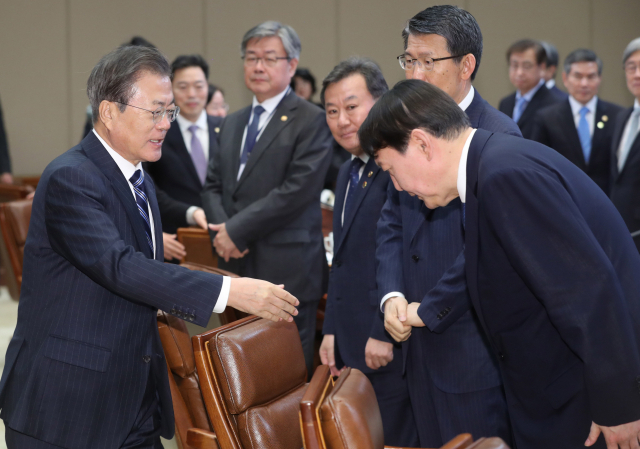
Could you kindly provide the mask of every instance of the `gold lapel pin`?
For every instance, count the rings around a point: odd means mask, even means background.
[[[367,185],[368,184],[366,180],[363,184],[363,188],[365,188]]]
[[[367,176],[370,178],[371,176],[372,178],[373,172],[373,171],[370,171]]]
[[[602,117],[602,121],[605,122],[609,121],[608,120],[608,116],[607,115],[603,115]]]
[[[603,129],[605,125],[604,124],[603,122],[599,122],[598,121],[597,126],[599,129]]]
[[[286,115],[282,115],[280,119],[284,122],[288,120],[288,117]]]
[[[219,127],[215,127],[214,129],[215,133],[219,133],[220,132],[220,128]]]

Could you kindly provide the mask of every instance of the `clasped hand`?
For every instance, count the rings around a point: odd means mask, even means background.
[[[405,341],[410,337],[413,327],[423,327],[424,325],[417,312],[420,303],[414,302],[410,304],[405,298],[399,297],[393,297],[386,300],[384,304],[385,310],[384,316],[385,328],[394,339],[399,342]]]
[[[217,254],[227,262],[232,258],[236,258],[236,259],[244,257],[249,251],[248,249],[242,252],[239,251],[227,232],[225,223],[219,224],[209,224],[209,229],[218,233],[212,242]]]

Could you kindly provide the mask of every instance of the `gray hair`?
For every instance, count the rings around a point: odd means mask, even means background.
[[[162,76],[171,77],[171,69],[168,61],[158,49],[141,46],[122,46],[102,57],[93,69],[87,81],[87,92],[92,110],[93,122],[97,122],[99,115],[99,107],[102,101],[118,102],[120,111],[124,112],[126,105],[136,92],[136,83],[145,72]]]
[[[299,59],[301,48],[300,40],[295,30],[291,27],[275,21],[266,21],[250,29],[243,37],[241,45],[241,56],[244,57],[245,55],[247,44],[251,39],[260,39],[274,36],[280,38],[288,58],[291,59]]]
[[[592,50],[586,49],[577,49],[569,54],[565,59],[564,64],[564,71],[568,76],[570,72],[572,64],[582,62],[596,62],[598,69],[598,75],[601,76],[603,67],[603,64],[600,58]]]
[[[342,80],[354,74],[361,74],[365,80],[367,88],[372,97],[376,100],[388,91],[388,86],[380,68],[375,62],[367,58],[354,56],[347,59],[335,66],[322,82],[322,88],[320,96],[323,106],[325,103],[325,91],[329,86]]]
[[[638,37],[630,42],[625,49],[623,55],[623,64],[625,64],[628,58],[634,53],[639,50],[640,50],[640,37]]]

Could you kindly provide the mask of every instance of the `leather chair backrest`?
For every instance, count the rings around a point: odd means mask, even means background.
[[[300,449],[303,445],[298,422],[298,412],[300,401],[306,388],[306,367],[299,335],[295,324],[282,321],[278,323],[251,316],[192,338],[197,369],[199,373],[204,401],[218,439],[218,443],[222,449],[260,448],[273,449]]]
[[[189,262],[196,263],[211,267],[218,267],[217,255],[214,253],[209,232],[200,228],[177,228],[177,240],[185,246],[186,255],[180,262]]]
[[[26,241],[32,209],[32,199],[24,199],[0,204],[0,227],[6,251],[17,286],[18,294],[21,286],[22,278],[22,272],[24,253],[24,248]]]
[[[0,202],[9,202],[24,199],[34,190],[33,186],[28,185],[4,184],[0,184]]]

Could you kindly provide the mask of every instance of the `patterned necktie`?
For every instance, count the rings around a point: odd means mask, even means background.
[[[528,103],[528,101],[523,97],[521,97],[516,100],[516,105],[514,109],[513,116],[513,120],[517,123],[521,117]]]
[[[192,125],[187,129],[192,133],[191,144],[191,157],[202,185],[204,184],[206,178],[207,166],[207,161],[203,150],[202,145],[197,135],[197,130],[199,129],[197,125]]]
[[[150,224],[148,203],[144,185],[144,176],[141,170],[137,169],[129,180],[133,186],[135,194],[137,206],[143,222],[143,225],[148,243],[151,250],[151,254],[154,254],[154,250]]]
[[[254,108],[253,115],[253,119],[248,127],[246,135],[244,147],[241,155],[240,164],[240,169],[246,165],[249,156],[256,142],[259,130],[258,129],[259,120],[260,116],[265,110],[262,106],[258,105]]]
[[[622,171],[632,145],[635,140],[638,131],[638,127],[640,114],[640,108],[636,108],[633,112],[630,118],[629,133],[628,131],[627,139],[622,143],[618,157],[618,171]]]
[[[578,127],[578,134],[582,148],[585,160],[588,164],[590,156],[592,143],[591,140],[591,135],[589,125],[585,116],[591,111],[585,106],[580,109],[580,117]]]
[[[359,182],[359,172],[364,163],[360,158],[356,157],[351,162],[349,170],[349,175],[350,181],[346,199],[344,215],[345,219],[348,215],[348,213],[353,204],[353,199],[355,196],[355,192]]]

